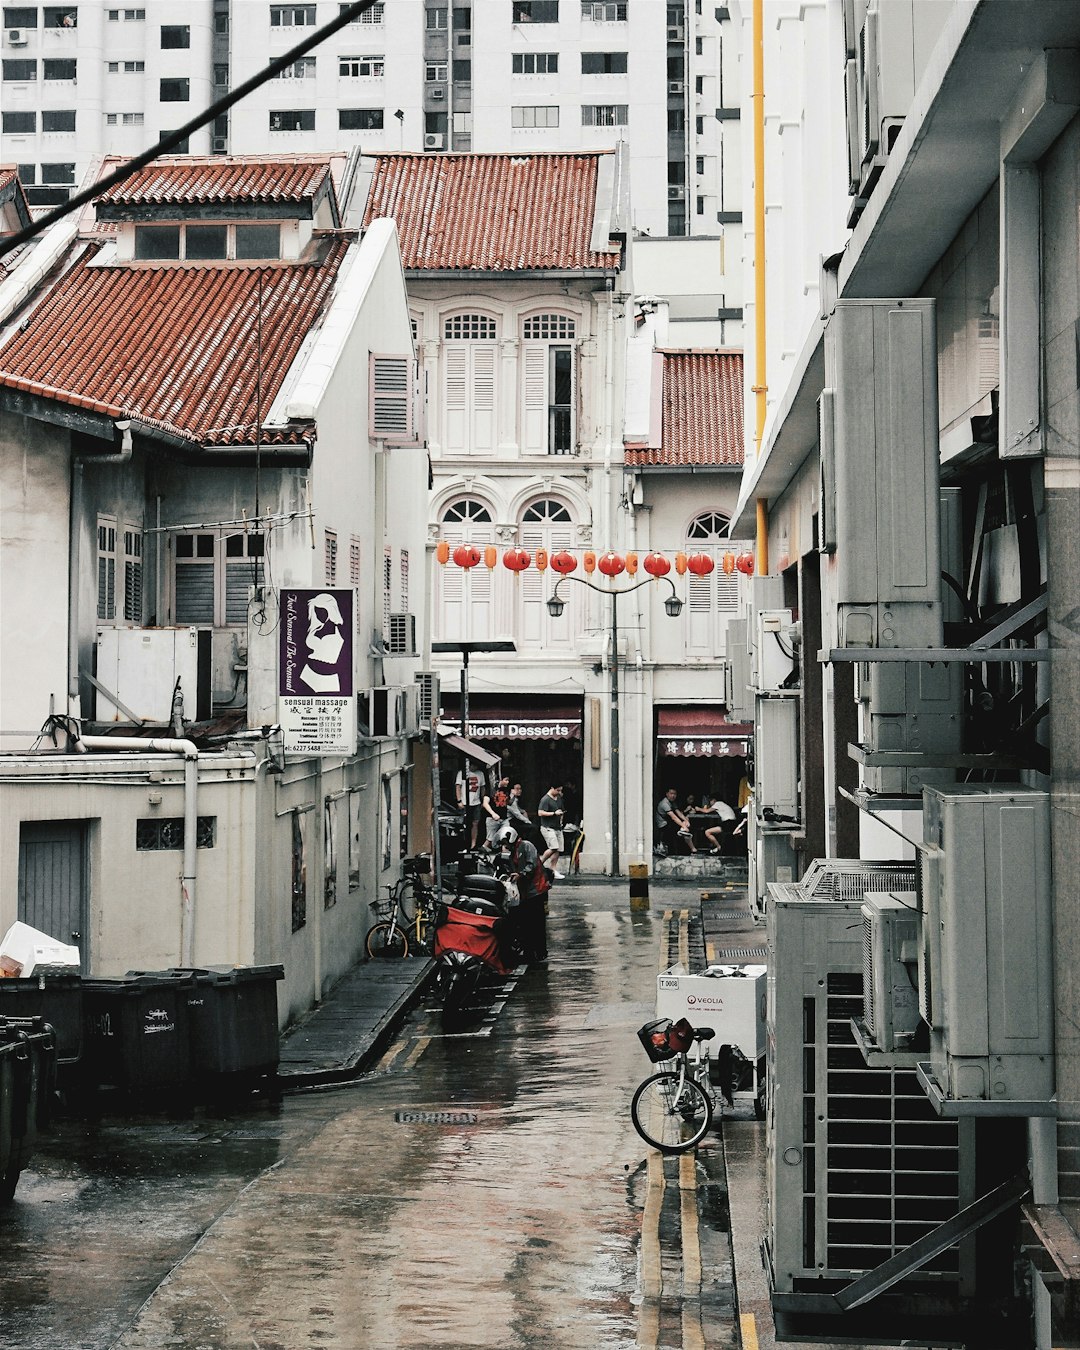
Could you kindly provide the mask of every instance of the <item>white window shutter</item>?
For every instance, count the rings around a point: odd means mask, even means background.
[[[409,445],[418,442],[415,412],[416,380],[413,360],[410,356],[371,353],[369,359],[369,436],[375,440],[381,440],[393,445]]]
[[[461,452],[466,449],[468,436],[468,402],[469,350],[466,346],[449,346],[444,347],[444,444],[446,451]]]
[[[472,363],[472,451],[477,452],[493,452],[496,445],[495,401],[495,347],[475,346],[471,349]]]
[[[549,349],[543,345],[530,345],[523,348],[523,420],[521,440],[521,449],[527,453],[545,453],[548,448],[548,413],[547,382]]]

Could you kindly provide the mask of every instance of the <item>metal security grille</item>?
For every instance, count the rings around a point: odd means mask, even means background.
[[[817,859],[812,862],[798,886],[802,899],[861,902],[866,892],[916,890],[916,864],[896,862],[871,862],[855,859]]]
[[[141,851],[162,851],[183,849],[185,841],[185,824],[183,816],[178,818],[144,819],[136,821],[136,850]],[[215,847],[216,827],[216,816],[201,816],[197,818],[196,835],[196,848],[211,848]]]
[[[413,1124],[441,1125],[445,1126],[475,1124],[479,1121],[476,1113],[464,1111],[418,1111],[403,1110],[395,1112],[394,1123]]]
[[[957,1120],[937,1117],[925,1093],[920,1088],[913,1069],[901,1067],[868,1067],[854,1038],[850,1020],[863,1014],[863,981],[860,974],[832,973],[827,977],[827,1044],[814,1049],[825,1056],[825,1123],[814,1133],[825,1148],[825,1268],[834,1271],[866,1271],[874,1268],[959,1211],[960,1161]],[[924,1267],[918,1278],[957,1275],[958,1255],[955,1246]]]

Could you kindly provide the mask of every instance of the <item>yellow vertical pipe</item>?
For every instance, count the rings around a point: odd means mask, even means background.
[[[760,458],[767,407],[766,338],[765,223],[765,151],[763,22],[764,0],[753,0],[752,19],[753,78],[754,190],[755,340],[755,380],[754,387],[756,420],[755,433],[755,458]],[[759,497],[757,502],[756,537],[756,571],[758,575],[768,575],[767,502]]]

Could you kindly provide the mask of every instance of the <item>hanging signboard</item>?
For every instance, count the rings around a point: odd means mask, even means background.
[[[357,742],[356,704],[354,670],[354,592],[350,589],[281,589],[279,607],[278,716],[287,753],[309,755],[342,755],[355,753]]]

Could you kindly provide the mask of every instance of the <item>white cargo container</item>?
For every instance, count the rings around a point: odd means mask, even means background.
[[[765,1054],[766,965],[723,966],[710,966],[705,972],[693,975],[686,973],[682,966],[674,966],[659,974],[657,980],[656,1015],[676,1020],[685,1016],[694,1026],[711,1026],[716,1034],[712,1044],[713,1048],[726,1044],[737,1046],[746,1058],[755,1061]]]

